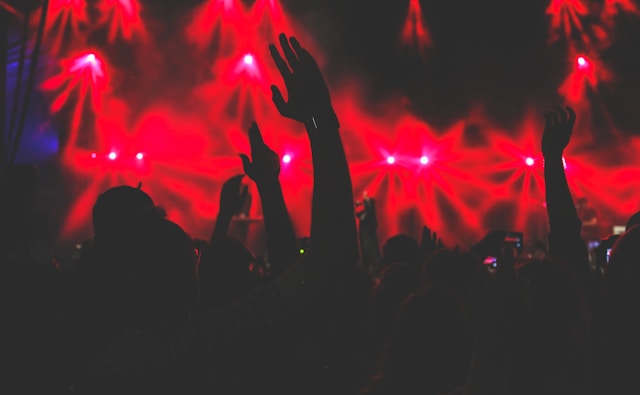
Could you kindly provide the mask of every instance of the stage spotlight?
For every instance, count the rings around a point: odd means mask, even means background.
[[[389,156],[388,158],[387,156],[387,163],[391,165],[395,163],[395,158],[393,156]]]
[[[532,166],[535,164],[535,160],[531,157],[527,157],[525,160],[526,165],[531,167]]]
[[[429,162],[429,158],[426,156],[422,156],[420,159],[420,164],[423,165],[427,165]]]
[[[108,154],[108,158],[111,160],[115,160],[117,158],[117,154],[115,152],[111,152]]]
[[[89,63],[95,63],[96,61],[96,55],[92,53],[91,53],[86,56],[86,61]]]
[[[144,157],[143,153],[140,152],[136,154],[136,159],[138,160],[142,160]]]
[[[249,54],[245,54],[243,60],[246,65],[252,65],[254,61],[254,59],[253,55]]]
[[[94,151],[94,153],[91,153],[91,158],[94,159],[98,156],[97,155]]]
[[[292,158],[291,157],[289,154],[285,154],[282,158],[282,162],[286,164],[290,163]]]
[[[589,63],[586,57],[582,56],[578,56],[576,62],[579,69],[584,69],[588,67],[589,65]]]

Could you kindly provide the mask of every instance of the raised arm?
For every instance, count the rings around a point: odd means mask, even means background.
[[[362,202],[357,203],[363,208],[356,213],[359,220],[359,234],[360,249],[362,256],[362,266],[370,275],[376,275],[381,268],[382,260],[379,239],[377,233],[377,220],[375,204],[375,200],[368,196],[365,191]]]
[[[210,239],[210,245],[216,243],[214,242],[228,235],[229,229],[233,216],[240,212],[248,196],[248,188],[242,185],[242,180],[245,175],[236,175],[227,180],[223,185],[220,197],[220,209],[217,217],[215,226]]]
[[[358,247],[351,179],[339,131],[340,126],[332,105],[328,88],[315,60],[306,49],[305,50],[293,36],[290,40],[282,33],[279,40],[284,58],[274,44],[270,46],[271,55],[283,78],[288,94],[287,102],[277,86],[272,86],[273,100],[279,112],[284,116],[304,123],[311,143],[314,171],[314,181],[311,235],[311,249],[318,259],[323,254],[331,254],[335,258],[337,253],[341,259],[354,264],[358,258]]]
[[[249,135],[252,159],[241,153],[241,157],[246,175],[256,183],[261,199],[267,239],[267,248],[272,275],[277,276],[295,262],[299,255],[299,251],[297,247],[297,240],[284,199],[279,179],[280,167],[280,157],[265,144],[257,124],[253,123],[249,130]]]
[[[581,238],[581,224],[568,185],[564,168],[563,153],[570,140],[576,118],[575,112],[568,106],[565,110],[548,111],[545,115],[545,127],[542,142],[542,148],[544,159],[544,171],[546,191],[546,201],[550,227],[549,245],[551,255],[564,261],[567,266],[582,280],[586,280],[589,273],[586,245]]]

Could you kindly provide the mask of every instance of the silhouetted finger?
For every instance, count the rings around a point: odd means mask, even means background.
[[[287,104],[285,101],[279,88],[274,85],[274,86],[271,87],[272,93],[272,100],[280,114],[286,117],[290,116],[289,115],[287,109]]]
[[[554,125],[558,124],[559,120],[559,116],[557,112],[553,111],[549,111],[549,117],[551,121],[552,124]]]
[[[302,47],[299,42],[295,37],[291,37],[291,44],[299,60],[302,60],[306,58],[308,60],[309,58],[313,59],[309,53],[308,51],[307,51],[303,48]]]
[[[249,174],[251,171],[252,164],[248,156],[244,154],[239,154],[240,157],[243,165],[243,170],[246,172],[244,173],[250,177],[252,176]]]
[[[281,33],[279,36],[279,40],[284,54],[287,61],[292,71],[296,71],[295,70],[298,64],[299,60],[296,54],[295,54],[287,37],[285,34]]]
[[[558,114],[560,122],[562,123],[566,123],[568,119],[568,113],[563,108],[559,107],[557,107],[555,113]]]
[[[286,83],[292,76],[292,71],[287,64],[280,54],[279,50],[272,43],[269,47],[271,56],[285,82]]]
[[[258,126],[256,122],[252,122],[252,123],[249,129],[249,137],[252,154],[264,146],[264,141]]]
[[[239,174],[232,177],[227,181],[226,180],[225,185],[232,186],[233,186],[237,185],[238,189],[240,185],[244,176],[244,174]]]

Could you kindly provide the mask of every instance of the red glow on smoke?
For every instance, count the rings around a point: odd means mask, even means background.
[[[62,238],[77,238],[88,228],[91,208],[98,194],[113,185],[143,183],[143,189],[194,237],[208,238],[217,214],[220,187],[227,178],[243,171],[237,153],[250,153],[247,130],[250,120],[258,121],[266,143],[286,162],[280,176],[288,207],[299,235],[309,235],[313,173],[310,148],[303,126],[281,117],[273,106],[269,86],[273,83],[283,85],[265,46],[274,41],[276,32],[283,31],[296,35],[322,63],[322,54],[308,37],[292,28],[278,1],[258,0],[247,10],[240,0],[209,0],[193,13],[186,34],[194,43],[213,52],[202,68],[210,67],[211,77],[183,96],[174,94],[175,85],[159,83],[157,88],[162,97],[140,105],[108,95],[109,77],[101,55],[91,58],[88,52],[64,62],[60,73],[48,79],[42,86],[53,94],[52,112],[68,107],[72,110],[72,137],[68,141],[66,162],[75,176],[86,182],[68,215]],[[381,240],[401,232],[418,237],[422,224],[427,224],[449,242],[460,242],[463,246],[479,240],[489,228],[498,226],[516,231],[545,226],[535,221],[545,218],[543,161],[539,151],[543,124],[542,111],[531,111],[514,131],[502,131],[492,119],[469,115],[440,130],[393,104],[384,111],[367,110],[356,86],[331,87],[357,197],[365,190],[377,201]],[[567,176],[573,193],[588,196],[594,204],[613,215],[625,215],[636,210],[634,195],[640,194],[640,186],[629,181],[640,177],[638,151],[640,143],[629,144],[628,163],[615,167],[593,161],[599,153],[568,150]],[[569,102],[585,103],[586,89],[596,89],[608,76],[596,53],[574,54],[567,60],[571,73],[561,90]],[[109,38],[134,38],[140,10],[137,1],[103,1],[113,7]],[[418,0],[412,0],[402,33],[403,43],[421,48],[432,45]],[[582,1],[555,1],[549,8],[553,24],[564,32],[583,27],[575,23],[583,14]],[[470,124],[481,124],[483,136],[490,136],[484,143],[470,147],[464,132]],[[91,134],[94,145],[87,147],[76,142],[82,118],[94,114],[95,119],[83,133]],[[250,216],[261,217],[261,206],[254,186],[249,183],[254,198]],[[499,220],[490,219],[506,207],[510,214]],[[569,148],[579,146],[580,133],[576,133]],[[605,180],[610,192],[601,192]],[[393,167],[386,161],[393,155]],[[117,158],[108,158],[112,150]]]
[[[614,16],[621,12],[638,15],[640,14],[640,10],[633,0],[604,0],[604,12],[605,16]]]
[[[238,36],[243,18],[243,7],[240,0],[210,0],[195,9],[192,14],[192,18],[191,22],[187,28],[186,34],[188,39],[200,47],[204,47],[212,44],[215,38],[216,44],[221,45],[223,54],[235,48],[228,48],[238,41],[233,38]]]
[[[146,31],[140,16],[141,8],[137,0],[103,0],[100,4],[101,12],[108,25],[108,40],[112,43],[119,38],[126,40],[131,40],[135,35],[139,38],[146,38]]]
[[[410,0],[408,12],[404,24],[402,32],[402,44],[417,48],[418,50],[423,51],[432,45],[430,34],[423,17],[422,8],[419,0]]]
[[[41,88],[52,93],[55,97],[52,101],[50,106],[51,112],[56,113],[66,107],[72,107],[72,118],[70,128],[70,148],[75,144],[81,123],[85,115],[94,113],[100,109],[103,95],[108,85],[108,81],[103,60],[94,52],[88,52],[61,62],[61,71],[43,82]]]
[[[48,46],[54,53],[59,51],[62,46],[65,34],[69,34],[73,36],[79,36],[81,33],[81,28],[88,24],[87,6],[85,0],[50,0],[48,10],[46,26],[47,37],[49,41]],[[41,16],[36,13],[34,20],[38,20]]]
[[[588,58],[585,56],[581,55],[575,58],[573,69],[558,90],[561,95],[570,103],[578,107],[582,107],[582,103],[585,103],[585,99],[587,92],[587,88],[593,91],[597,91],[600,84],[612,81],[612,75],[606,67],[606,66],[593,57]]]
[[[581,18],[588,14],[588,7],[580,0],[551,0],[546,12],[551,18],[552,41],[556,39],[563,33],[565,38],[570,40],[578,36],[587,42],[588,38],[585,34]]]

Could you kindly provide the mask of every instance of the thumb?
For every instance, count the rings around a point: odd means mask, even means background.
[[[246,175],[252,178],[253,169],[252,164],[249,158],[246,154],[239,154],[243,164],[243,169]]]
[[[275,86],[275,85],[271,87],[272,93],[272,100],[280,114],[286,117],[290,117],[289,116],[287,109],[287,105],[284,99],[280,90]]]

